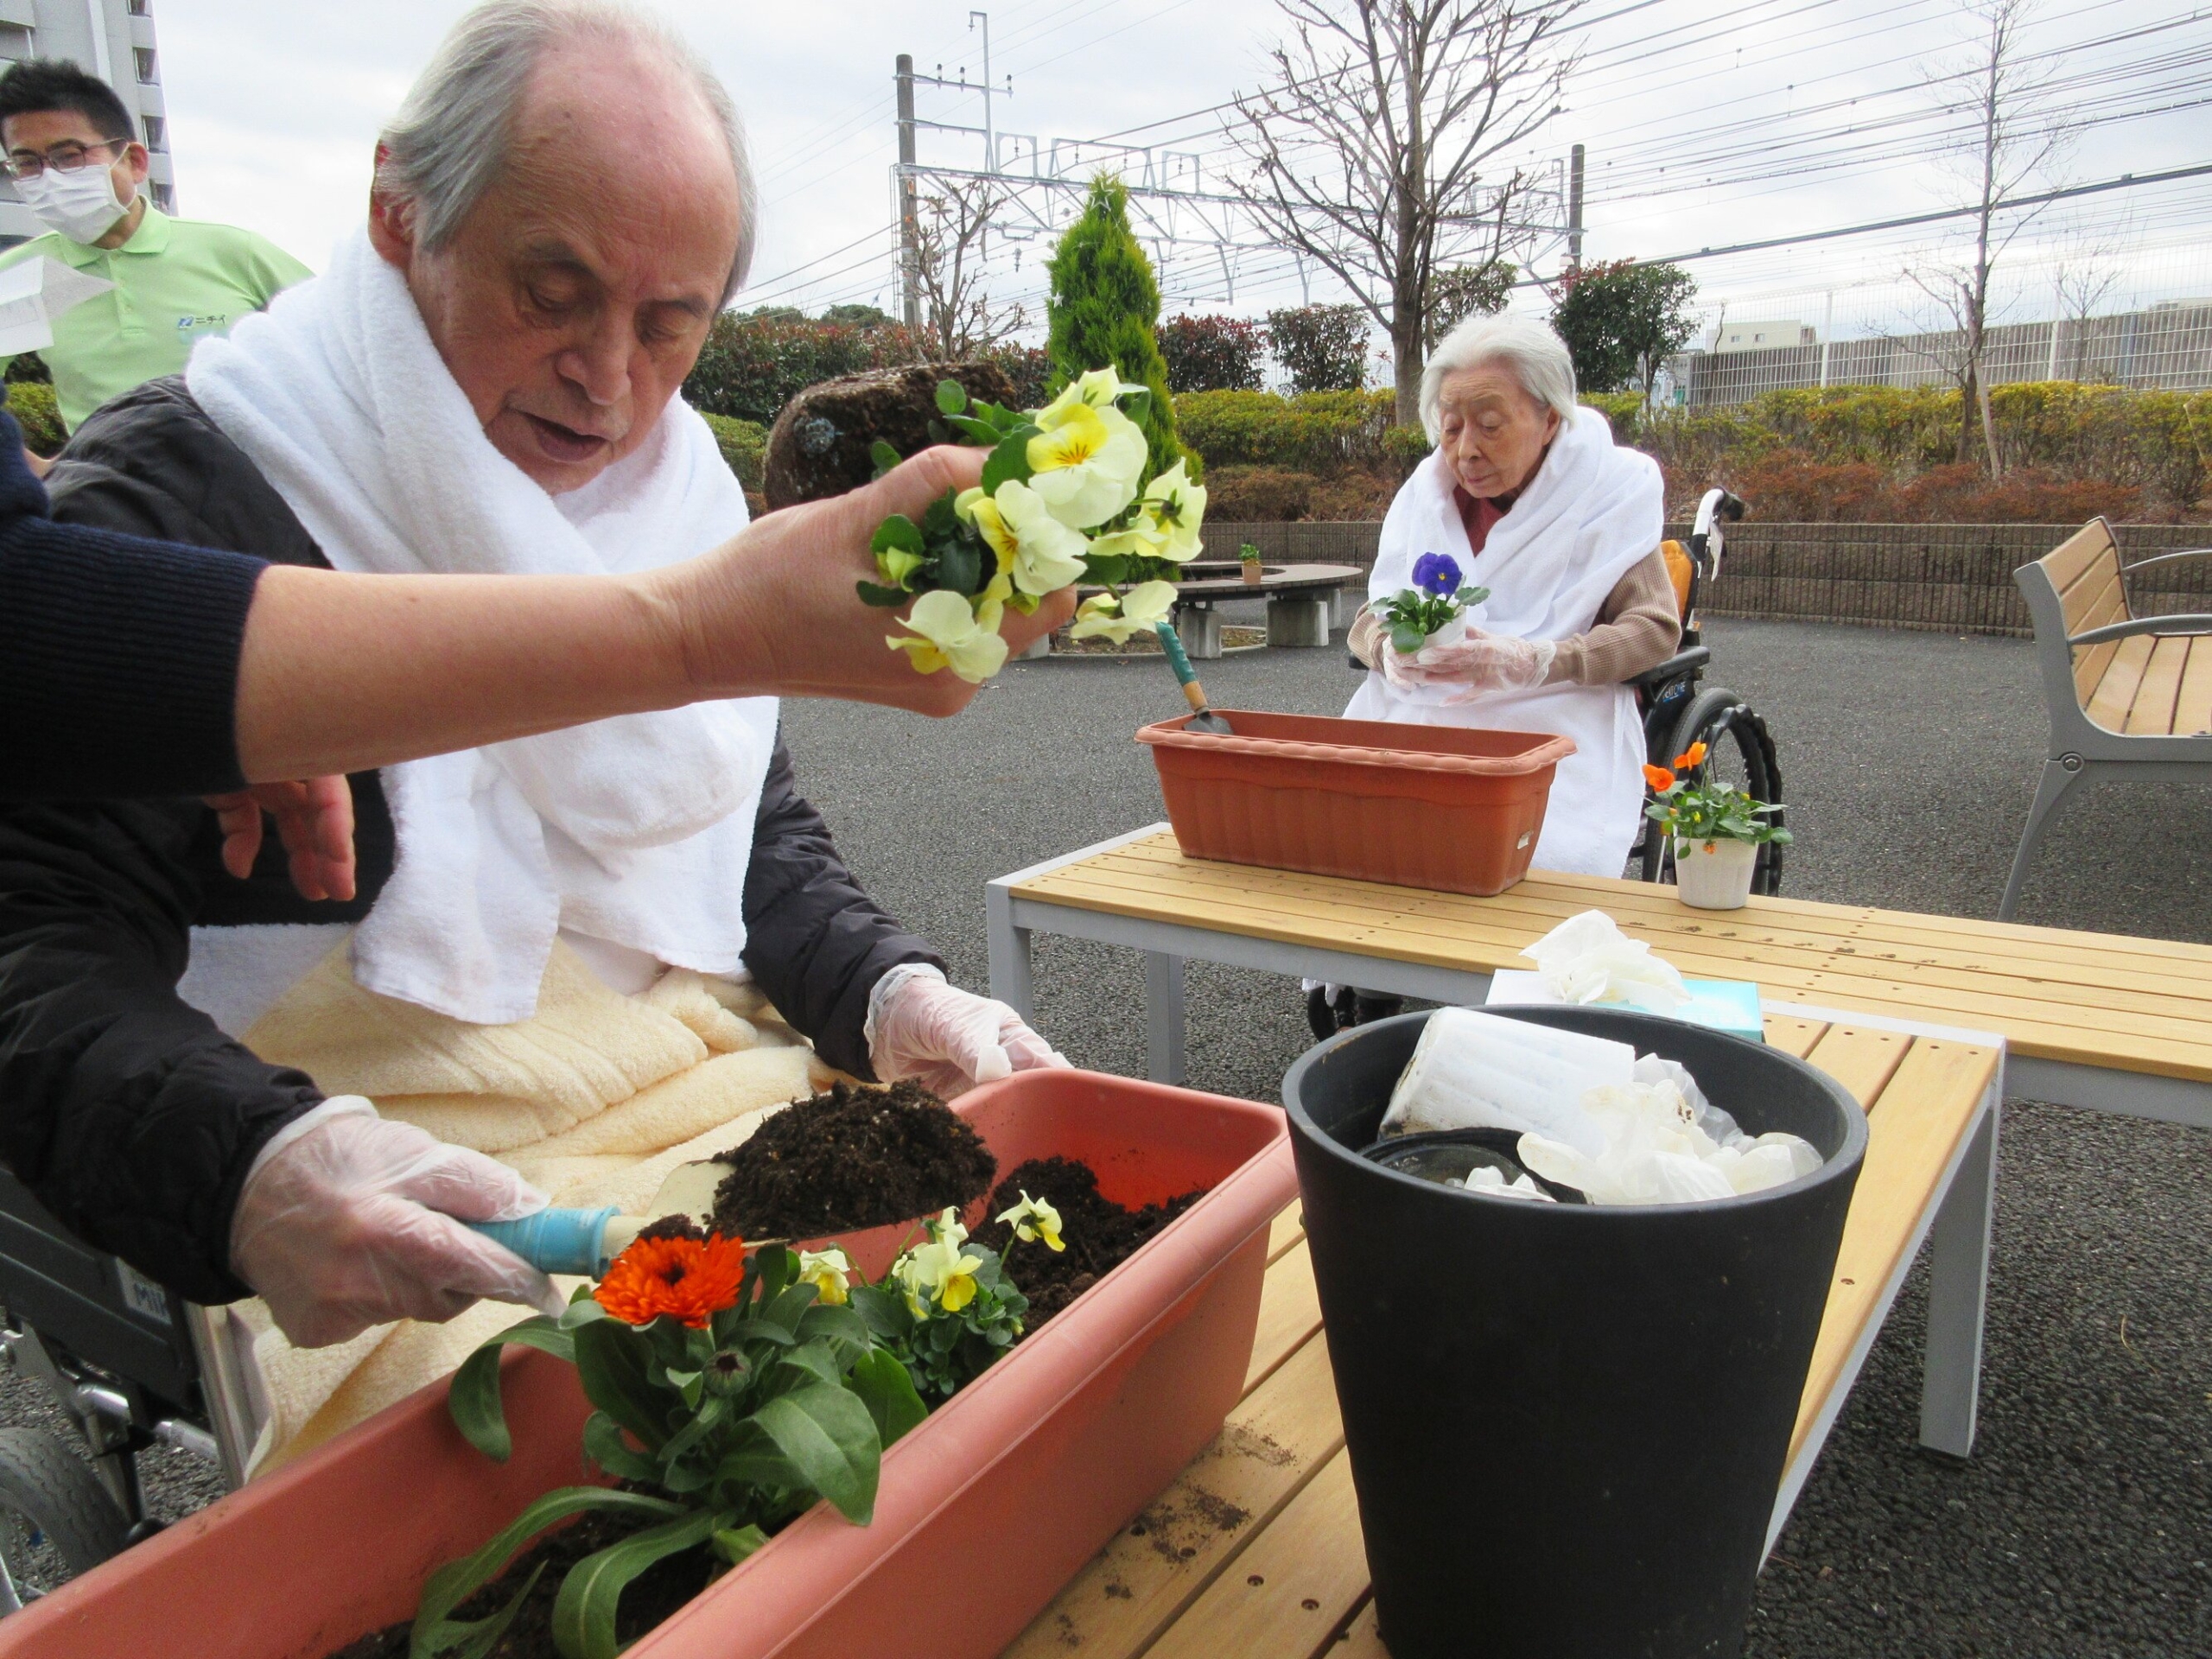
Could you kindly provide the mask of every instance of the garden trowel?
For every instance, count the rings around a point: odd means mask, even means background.
[[[733,1166],[721,1160],[705,1160],[681,1164],[669,1173],[648,1205],[647,1215],[625,1215],[612,1205],[591,1209],[552,1207],[516,1220],[464,1223],[545,1273],[601,1277],[609,1264],[652,1221],[681,1214],[703,1227],[710,1224],[717,1189]],[[747,1245],[782,1243],[779,1240],[747,1240]]]
[[[1233,728],[1224,717],[1211,710],[1179,638],[1171,622],[1163,619],[1155,625],[1163,650],[1194,712],[1186,725],[1186,730],[1213,734],[1233,734]]]

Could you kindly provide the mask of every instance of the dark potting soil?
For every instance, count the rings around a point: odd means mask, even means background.
[[[569,1567],[651,1522],[588,1511],[573,1523],[544,1536],[456,1610],[456,1617],[475,1619],[495,1613],[542,1562],[545,1567],[511,1624],[485,1659],[559,1659],[550,1627],[558,1588]],[[626,1645],[644,1636],[704,1589],[713,1575],[714,1560],[702,1547],[658,1562],[630,1583],[621,1597],[617,1618],[617,1640]],[[387,1626],[331,1653],[327,1659],[406,1659],[412,1620]]]
[[[1039,1239],[1017,1243],[1007,1271],[1031,1303],[1024,1335],[1033,1332],[1204,1196],[1203,1188],[1133,1211],[1100,1195],[1096,1174],[1087,1165],[1057,1156],[1021,1164],[994,1192],[988,1213],[995,1217],[1018,1204],[1022,1194],[1049,1203],[1059,1212],[1065,1250],[1054,1253]],[[975,1240],[1004,1256],[1013,1235],[1013,1228],[992,1219],[976,1230]]]
[[[884,1089],[842,1084],[770,1117],[747,1141],[720,1158],[734,1167],[716,1190],[714,1224],[727,1237],[802,1239],[908,1221],[951,1206],[962,1210],[990,1188],[997,1163],[976,1132],[932,1094],[910,1080]]]

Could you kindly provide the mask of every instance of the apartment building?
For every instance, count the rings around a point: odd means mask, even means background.
[[[27,57],[67,58],[109,82],[132,114],[137,134],[152,156],[149,184],[154,205],[166,213],[176,212],[173,162],[169,149],[150,0],[0,0],[0,67]],[[39,234],[42,227],[15,198],[12,186],[0,175],[0,248]]]

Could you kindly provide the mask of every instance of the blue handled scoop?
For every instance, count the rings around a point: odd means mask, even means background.
[[[682,1214],[704,1227],[711,1221],[717,1188],[732,1166],[720,1160],[699,1160],[677,1166],[664,1180],[650,1204],[650,1216],[623,1215],[613,1205],[593,1209],[552,1207],[517,1220],[463,1224],[513,1252],[543,1273],[598,1278],[603,1276],[611,1261],[655,1219]]]

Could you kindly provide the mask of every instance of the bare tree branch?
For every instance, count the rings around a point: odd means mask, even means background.
[[[2078,135],[2078,125],[2050,112],[2050,60],[2038,67],[2024,47],[2020,35],[2035,16],[2036,0],[1983,0],[1971,10],[1977,33],[1970,60],[1930,81],[1942,111],[1967,118],[1971,135],[1943,159],[1964,186],[1963,205],[1970,210],[1971,250],[1964,261],[1928,258],[1908,269],[1905,276],[1936,303],[1950,324],[1936,338],[1913,349],[1939,363],[1961,391],[1961,428],[1956,453],[1961,462],[1971,459],[1977,428],[1993,474],[2003,470],[1989,409],[1986,372],[1992,276],[1998,263],[2036,215],[2032,211],[2010,213],[2000,226],[1999,218],[2030,184],[2046,183]]]
[[[1503,257],[1510,208],[1530,182],[1499,159],[1532,137],[1559,110],[1563,84],[1577,60],[1554,40],[1582,0],[1280,0],[1289,31],[1274,49],[1272,82],[1236,102],[1244,124],[1236,140],[1252,169],[1251,193],[1271,233],[1337,278],[1391,340],[1401,422],[1414,419],[1439,268]]]
[[[957,183],[922,200],[917,223],[915,259],[918,289],[921,302],[921,332],[926,349],[940,360],[956,361],[986,353],[1022,329],[1027,319],[1020,305],[994,306],[985,289],[987,240],[994,215],[1005,201],[1004,194],[988,180]]]

